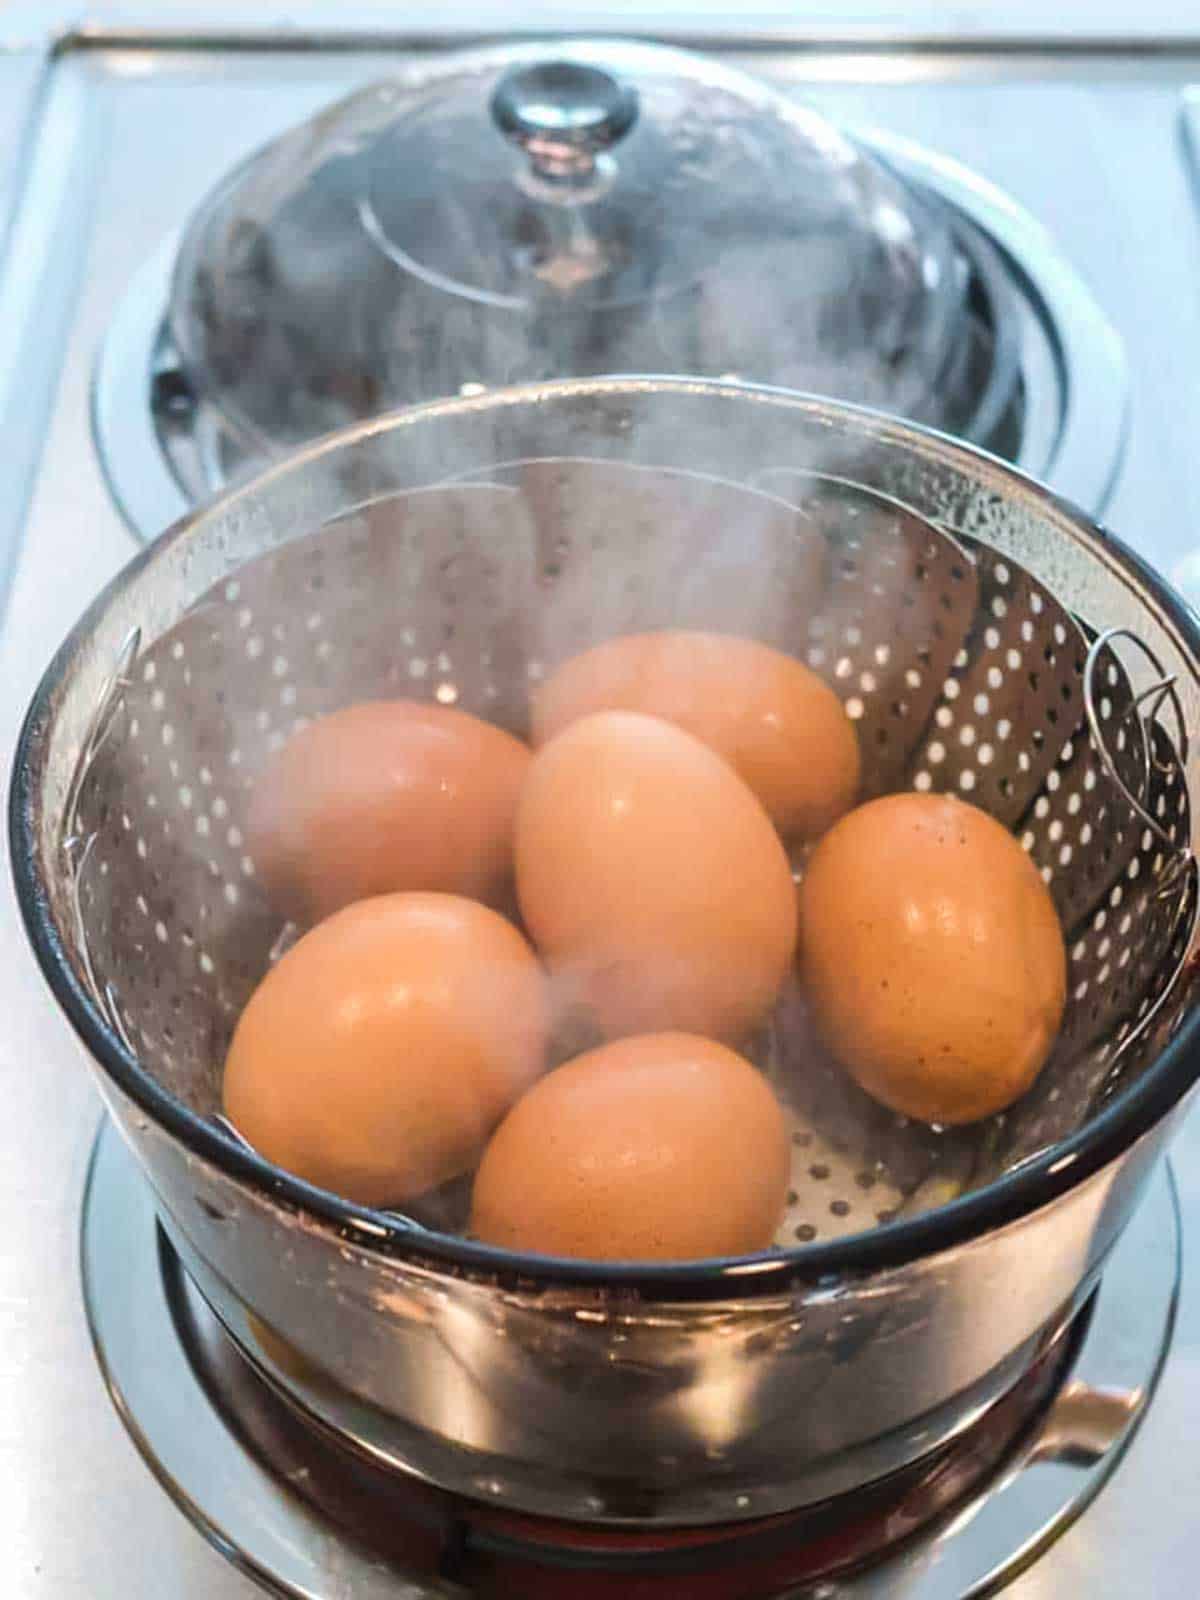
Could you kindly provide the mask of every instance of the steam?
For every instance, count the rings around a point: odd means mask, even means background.
[[[698,628],[756,638],[812,662],[846,700],[887,707],[896,683],[876,662],[872,690],[863,686],[869,655],[882,641],[917,648],[930,637],[934,601],[913,584],[916,550],[890,512],[861,531],[866,558],[850,573],[838,492],[808,476],[824,469],[870,482],[878,470],[868,424],[829,427],[818,410],[741,395],[619,384],[572,392],[464,402],[313,451],[299,464],[257,480],[158,553],[154,606],[141,614],[149,642],[134,666],[122,724],[99,756],[92,786],[106,806],[105,857],[116,893],[97,896],[90,942],[100,984],[111,984],[142,1062],[170,1091],[206,1115],[217,1111],[224,1050],[240,1009],[267,967],[283,921],[264,897],[245,843],[245,807],[255,773],[304,721],[362,699],[414,697],[459,706],[519,732],[527,728],[530,689],[560,660],[604,638],[661,627]],[[430,1201],[443,1226],[458,1225],[459,1191]]]

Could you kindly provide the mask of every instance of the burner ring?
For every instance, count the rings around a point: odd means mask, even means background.
[[[237,1566],[286,1596],[354,1594],[357,1600],[449,1600],[453,1596],[521,1593],[525,1600],[557,1600],[565,1571],[575,1600],[627,1595],[636,1576],[640,1595],[762,1596],[861,1561],[864,1531],[889,1548],[880,1561],[837,1580],[839,1600],[881,1600],[901,1589],[914,1600],[951,1600],[1005,1582],[1076,1519],[1116,1467],[1145,1413],[1169,1348],[1179,1283],[1180,1225],[1173,1180],[1161,1168],[1109,1262],[1086,1326],[1077,1325],[976,1426],[966,1439],[977,1458],[952,1504],[931,1494],[930,1483],[965,1456],[961,1446],[916,1468],[923,1502],[879,1484],[854,1502],[853,1523],[831,1521],[826,1507],[816,1545],[815,1511],[726,1528],[638,1534],[571,1527],[462,1502],[415,1480],[399,1480],[322,1438],[252,1370],[188,1279],[158,1225],[151,1192],[110,1124],[97,1140],[85,1195],[81,1248],[85,1300],[97,1356],[116,1407],[151,1470],[200,1531]],[[810,1542],[796,1549],[793,1532],[805,1518]],[[1046,1404],[1063,1365],[1069,1377]],[[1000,1471],[981,1492],[980,1472]],[[884,1507],[885,1537],[871,1514]],[[933,1522],[919,1515],[933,1503]]]

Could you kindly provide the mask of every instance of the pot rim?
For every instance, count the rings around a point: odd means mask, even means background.
[[[428,1229],[395,1215],[354,1204],[281,1170],[172,1096],[138,1062],[104,1018],[70,965],[39,875],[34,771],[59,689],[114,599],[164,547],[188,539],[196,525],[270,481],[371,435],[455,415],[555,398],[670,393],[787,406],[819,418],[850,418],[991,479],[1009,495],[1014,490],[1094,543],[1099,554],[1134,578],[1185,652],[1200,664],[1200,618],[1140,556],[1083,512],[1022,472],[977,448],[932,430],[857,406],[761,385],[674,377],[570,379],[488,392],[485,396],[429,402],[327,435],[184,517],[121,569],[72,627],[39,682],[18,737],[9,796],[9,844],[13,876],[23,923],[46,982],[89,1055],[120,1091],[186,1148],[268,1201],[307,1213],[367,1251],[485,1280],[501,1289],[614,1291],[645,1300],[672,1302],[739,1299],[787,1290],[790,1286],[894,1269],[972,1240],[1040,1209],[1101,1171],[1162,1120],[1200,1079],[1200,1004],[1192,1006],[1158,1058],[1085,1126],[981,1188],[917,1216],[898,1219],[846,1238],[739,1256],[670,1263],[611,1263],[516,1252]]]

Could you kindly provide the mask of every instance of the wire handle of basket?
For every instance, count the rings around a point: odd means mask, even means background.
[[[1088,651],[1082,675],[1082,695],[1092,744],[1110,780],[1138,817],[1169,853],[1175,867],[1193,858],[1190,843],[1180,844],[1147,807],[1153,772],[1169,773],[1173,767],[1161,759],[1154,747],[1154,728],[1164,707],[1169,706],[1176,726],[1173,750],[1181,768],[1187,766],[1188,746],[1186,723],[1176,687],[1178,675],[1168,672],[1157,654],[1139,635],[1126,627],[1112,627],[1096,635]],[[1116,640],[1123,639],[1138,650],[1150,664],[1156,675],[1155,680],[1136,693],[1117,721],[1135,726],[1140,740],[1142,774],[1139,793],[1134,793],[1122,776],[1110,749],[1098,710],[1096,676],[1101,660]]]

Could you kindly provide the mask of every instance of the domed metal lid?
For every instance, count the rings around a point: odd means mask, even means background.
[[[939,422],[938,392],[962,338],[964,279],[947,216],[818,116],[745,76],[676,50],[617,42],[568,42],[443,57],[353,95],[259,152],[210,194],[188,229],[176,264],[169,324],[190,377],[253,454],[272,450],[390,408],[467,389],[571,375],[665,371],[704,375],[729,373],[862,401]]]

